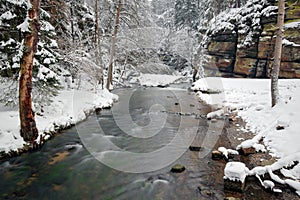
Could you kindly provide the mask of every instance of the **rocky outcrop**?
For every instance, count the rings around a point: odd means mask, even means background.
[[[272,66],[272,59],[276,37],[277,3],[273,0],[263,2],[258,1],[246,4],[243,8],[231,11],[231,13],[221,14],[214,24],[206,33],[206,40],[202,41],[205,49],[203,66],[207,75],[237,77],[264,78],[269,77]],[[300,78],[300,1],[296,0],[287,0],[286,5],[285,26],[280,74],[278,75],[282,78]]]

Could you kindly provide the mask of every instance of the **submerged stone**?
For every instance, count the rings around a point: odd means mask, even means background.
[[[185,169],[186,168],[182,165],[180,164],[176,164],[172,167],[171,172],[176,173],[180,173],[184,171]]]
[[[191,145],[190,147],[189,145],[189,150],[192,151],[200,151],[201,150],[201,146],[197,146]]]

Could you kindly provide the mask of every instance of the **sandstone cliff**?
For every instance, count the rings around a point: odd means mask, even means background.
[[[274,0],[265,0],[259,1],[253,0],[242,8],[234,9],[229,12],[220,14],[207,31],[202,44],[202,63],[207,75],[237,77],[265,78],[269,76],[271,68],[274,46],[276,38],[277,4]],[[280,74],[280,78],[300,78],[300,0],[288,0],[286,3],[285,28],[283,44],[282,60]]]

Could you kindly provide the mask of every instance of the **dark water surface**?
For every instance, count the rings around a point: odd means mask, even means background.
[[[224,199],[222,173],[219,162],[211,162],[210,154],[199,159],[199,152],[191,152],[188,148],[195,136],[195,131],[204,137],[208,129],[208,123],[195,115],[206,114],[210,108],[200,104],[194,96],[185,90],[173,88],[139,88],[137,89],[120,89],[115,91],[120,97],[120,102],[128,102],[127,106],[117,102],[113,110],[104,110],[98,115],[94,114],[85,121],[66,131],[46,143],[40,151],[26,154],[0,163],[0,199],[127,199]],[[122,151],[145,155],[142,159],[136,160],[127,157],[121,153],[110,154],[114,149],[105,142],[110,141]],[[110,164],[123,166],[121,171],[107,166],[98,160],[107,157],[116,159]],[[170,172],[171,167],[177,163],[184,165],[187,169],[182,173],[174,173]],[[148,158],[148,153],[167,148],[167,152],[163,152]],[[138,173],[129,173],[125,170]]]

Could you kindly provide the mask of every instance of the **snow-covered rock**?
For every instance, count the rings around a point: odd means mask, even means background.
[[[244,163],[240,162],[228,162],[225,167],[224,171],[225,175],[224,174],[224,179],[228,179],[232,181],[239,181],[243,183],[244,183],[246,177],[249,170],[245,165]]]

